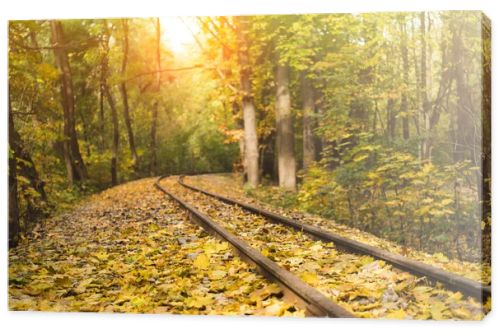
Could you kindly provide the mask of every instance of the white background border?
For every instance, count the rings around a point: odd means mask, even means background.
[[[223,15],[246,14],[371,12],[390,11],[455,10],[481,10],[492,20],[493,32],[493,111],[497,110],[496,98],[498,77],[499,44],[496,24],[500,19],[500,1],[488,0],[310,0],[181,0],[170,1],[136,0],[107,1],[103,0],[68,0],[64,1],[50,0],[1,0],[0,6],[0,204],[0,332],[5,333],[112,333],[184,333],[188,332],[209,333],[226,333],[230,332],[259,334],[264,333],[353,333],[420,333],[449,332],[470,334],[492,332],[494,328],[500,329],[500,313],[494,299],[492,313],[481,322],[390,321],[380,320],[316,319],[286,319],[254,317],[140,315],[65,313],[7,312],[7,189],[7,141],[7,24],[9,19],[72,18],[118,17],[144,17],[186,15]],[[500,135],[492,130],[493,173],[493,226],[499,223],[498,216],[499,192],[497,167],[500,147]],[[499,247],[493,247],[493,277],[497,278]],[[499,119],[492,111],[492,129],[499,129]],[[498,233],[493,233],[493,246],[498,243]],[[493,283],[493,297],[498,293],[497,285]]]

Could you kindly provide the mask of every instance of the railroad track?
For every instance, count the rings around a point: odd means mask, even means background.
[[[391,291],[393,285],[387,281],[387,274],[392,275],[390,282],[404,282],[413,281],[418,285],[435,295],[439,303],[449,298],[453,301],[448,316],[455,317],[453,311],[456,307],[474,307],[477,313],[484,301],[483,297],[490,296],[490,289],[476,282],[442,270],[345,238],[310,225],[305,225],[290,219],[245,203],[227,198],[184,183],[182,178],[165,180],[168,190],[159,183],[164,177],[157,179],[155,186],[174,200],[187,211],[191,220],[200,225],[210,233],[228,242],[239,254],[242,259],[253,264],[267,277],[281,286],[286,298],[306,310],[306,315],[336,317],[368,316],[361,305],[355,301],[351,304],[352,299],[349,294],[376,288],[370,282],[375,282],[386,291]],[[291,267],[287,264],[290,259],[289,250],[305,251],[312,246],[323,248],[320,256],[301,255],[304,266],[319,265],[318,280],[311,282],[303,277],[304,267]],[[341,274],[322,271],[338,264],[356,264],[362,259],[375,258],[383,261],[372,263],[371,269],[365,269],[365,265],[355,268],[356,276]],[[410,312],[425,312],[426,306],[413,304],[420,292],[405,289],[399,297],[397,304],[405,308],[411,303]],[[469,296],[474,297],[477,301],[463,299],[460,306],[455,302],[455,298],[460,298],[451,291],[460,291]],[[347,299],[331,293],[346,284],[353,287],[348,289]],[[446,286],[448,290],[442,290],[439,285],[435,289],[429,284],[429,278]],[[264,252],[268,245],[278,247],[274,255]],[[378,300],[383,304],[386,297],[384,292],[384,297],[369,297],[372,302]],[[376,271],[380,264],[385,271]],[[385,266],[385,262],[392,265],[394,269]],[[376,317],[381,316],[374,313],[369,313]],[[338,248],[344,252],[334,252]],[[426,276],[422,280],[416,276]],[[284,235],[289,235],[283,239],[279,239]],[[360,277],[362,281],[357,281],[356,277]],[[411,313],[415,316],[422,313]],[[395,306],[388,306],[390,310]]]
[[[454,291],[459,291],[464,294],[472,297],[482,302],[491,296],[491,286],[485,286],[478,282],[472,280],[423,263],[412,260],[400,255],[391,253],[383,250],[339,235],[312,225],[302,223],[255,206],[233,199],[187,184],[183,180],[184,176],[178,177],[178,183],[186,188],[217,199],[225,203],[238,206],[248,211],[267,218],[270,222],[284,225],[305,233],[317,239],[328,242],[332,242],[338,247],[346,251],[370,256],[390,264],[395,267],[419,277],[424,277],[434,282],[439,282],[448,289]]]
[[[300,279],[263,255],[259,252],[215,222],[210,218],[199,211],[177,196],[160,185],[160,181],[167,176],[162,176],[155,183],[155,187],[167,195],[175,201],[188,212],[190,220],[202,226],[207,232],[228,242],[239,254],[243,260],[255,265],[266,277],[280,285],[284,292],[285,298],[293,301],[306,310],[306,315],[314,316],[350,318],[355,317],[352,313],[346,310],[326,297],[320,292],[304,282]]]

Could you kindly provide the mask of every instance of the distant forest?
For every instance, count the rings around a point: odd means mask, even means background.
[[[342,14],[176,18],[193,36],[183,53],[173,50],[164,36],[169,27],[161,18],[101,19],[11,21],[9,27],[9,243],[14,247],[39,221],[91,193],[130,180],[164,174],[224,172],[241,172],[249,194],[266,196],[282,205],[318,214],[395,241],[407,247],[442,253],[468,261],[490,260],[490,134],[491,90],[489,22],[480,12],[448,12]]]

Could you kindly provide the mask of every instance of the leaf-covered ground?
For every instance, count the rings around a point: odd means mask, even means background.
[[[239,174],[211,174],[209,175],[203,175],[186,177],[185,182],[202,188],[256,205],[308,224],[315,225],[343,236],[395,253],[405,256],[412,259],[432,265],[468,278],[488,284],[491,282],[491,269],[488,265],[451,259],[440,253],[434,254],[429,254],[409,248],[404,248],[390,241],[385,240],[358,229],[335,223],[335,221],[318,216],[302,212],[288,210],[272,205],[272,204],[247,195],[241,185]],[[273,188],[267,187],[261,191],[266,193],[268,197]],[[256,190],[255,195],[258,197],[260,193]]]
[[[269,315],[304,316],[303,310],[283,300],[280,288],[266,280],[253,268],[237,258],[227,244],[207,235],[204,231],[187,220],[184,212],[153,187],[153,178],[124,184],[93,196],[75,210],[59,217],[45,221],[34,233],[32,237],[9,253],[9,309],[16,310],[173,313],[190,314]]]
[[[260,251],[264,255],[277,262],[345,308],[362,317],[409,319],[480,319],[484,316],[485,308],[476,300],[462,296],[459,292],[454,292],[430,285],[412,275],[400,271],[381,261],[377,261],[370,257],[351,254],[338,251],[333,244],[314,240],[306,235],[289,228],[270,223],[264,218],[247,212],[236,206],[225,204],[208,196],[189,190],[177,184],[177,178],[168,178],[161,184],[183,198],[216,221]],[[229,189],[229,184],[225,183],[225,190],[237,188],[234,184]]]

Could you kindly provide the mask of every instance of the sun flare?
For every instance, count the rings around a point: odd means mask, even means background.
[[[162,17],[160,19],[162,30],[162,42],[175,54],[184,53],[187,49],[195,43],[195,39],[193,35],[199,33],[199,28],[198,26],[191,17]]]

